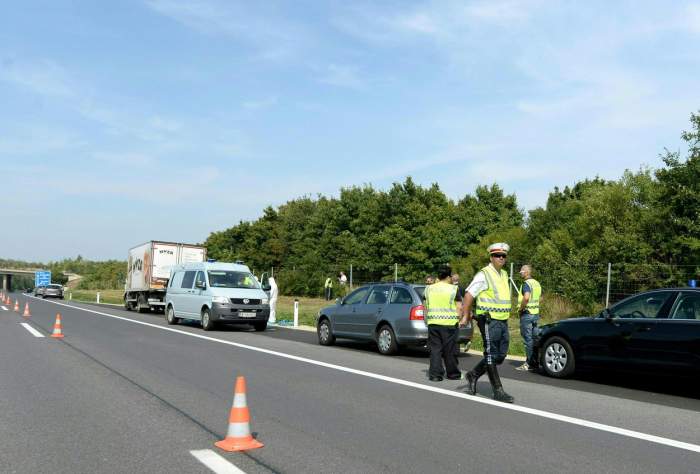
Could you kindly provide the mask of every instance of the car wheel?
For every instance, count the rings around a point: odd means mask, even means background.
[[[267,321],[262,321],[264,322],[259,322],[253,323],[253,328],[254,326],[255,331],[260,332],[265,331],[267,326]]]
[[[168,306],[166,313],[166,322],[170,325],[175,325],[179,323],[180,319],[175,316],[174,308],[172,306]]]
[[[214,327],[214,323],[211,319],[210,311],[208,308],[204,308],[201,313],[201,323],[203,330],[208,331],[212,330]]]
[[[396,353],[398,349],[394,332],[389,325],[383,325],[378,331],[376,340],[379,351],[381,354],[388,355]]]
[[[542,346],[540,365],[548,375],[557,378],[564,378],[573,374],[575,369],[575,359],[573,350],[568,342],[565,339],[555,336],[548,339]]]
[[[318,340],[320,345],[327,346],[333,345],[335,342],[335,337],[332,332],[330,321],[326,318],[324,318],[319,321],[317,328]]]

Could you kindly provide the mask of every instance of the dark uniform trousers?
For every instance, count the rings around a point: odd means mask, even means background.
[[[447,378],[459,378],[461,373],[458,367],[457,358],[455,348],[457,346],[458,330],[457,325],[451,326],[428,324],[428,333],[430,356],[429,377],[441,377],[445,375],[445,370]]]
[[[487,364],[498,365],[502,364],[508,354],[509,338],[508,321],[492,319],[489,316],[481,315],[477,317],[478,326],[482,336],[484,348],[484,357],[473,369],[474,374],[479,377],[485,373]]]

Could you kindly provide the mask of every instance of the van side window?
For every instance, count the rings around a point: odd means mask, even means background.
[[[185,271],[182,283],[181,288],[191,289],[192,288],[196,272],[197,271]]]

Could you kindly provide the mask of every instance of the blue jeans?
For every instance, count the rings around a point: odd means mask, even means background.
[[[520,333],[523,339],[525,346],[528,365],[536,365],[532,359],[533,349],[533,339],[537,332],[538,331],[537,324],[539,320],[539,315],[533,315],[526,312],[520,318]]]

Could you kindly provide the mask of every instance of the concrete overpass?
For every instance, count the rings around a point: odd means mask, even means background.
[[[0,268],[0,286],[3,291],[12,291],[12,277],[15,275],[31,276],[33,278],[35,273],[38,271],[43,271],[40,269],[24,269],[4,268]]]
[[[36,272],[43,271],[47,271],[44,269],[28,269],[0,268],[0,288],[4,291],[12,291],[12,276],[14,275],[31,276],[33,281]],[[81,275],[70,272],[62,272],[62,274],[68,278],[68,283],[69,285],[72,281],[75,286],[82,277]]]

